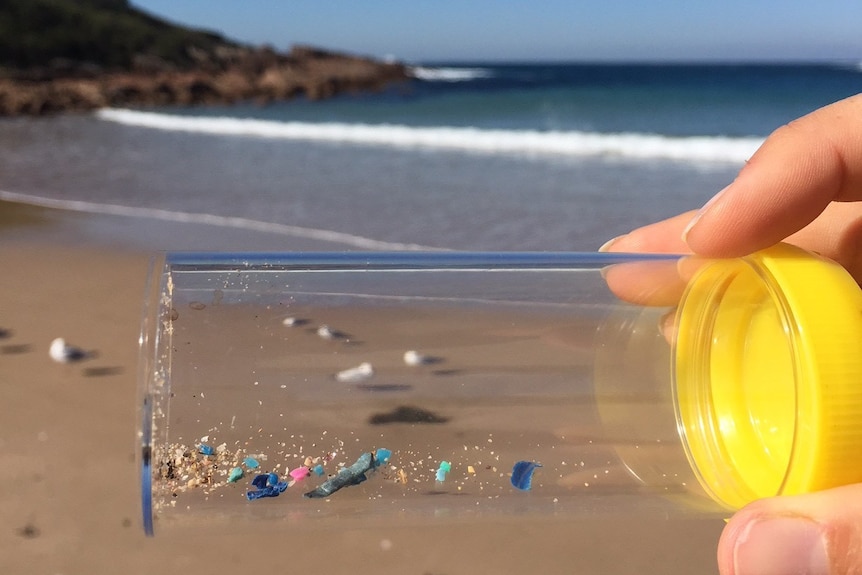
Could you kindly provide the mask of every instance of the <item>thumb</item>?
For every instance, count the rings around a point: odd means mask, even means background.
[[[838,575],[862,573],[862,483],[804,495],[775,497],[754,502],[735,514],[723,531],[718,548],[718,563],[722,575]]]

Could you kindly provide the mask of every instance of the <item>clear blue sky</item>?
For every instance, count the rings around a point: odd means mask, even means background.
[[[399,2],[341,0],[131,0],[134,5],[175,22],[218,31],[231,38],[255,44],[266,43],[282,50],[297,42],[379,57],[390,55],[409,62],[440,60],[625,60],[647,61],[688,60],[862,60],[862,0],[407,0]]]

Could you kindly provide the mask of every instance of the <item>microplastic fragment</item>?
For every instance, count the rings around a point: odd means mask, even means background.
[[[436,473],[436,479],[439,483],[445,481],[446,474],[450,472],[451,468],[451,464],[446,461],[441,461],[440,465]]]
[[[257,488],[255,491],[247,491],[246,496],[249,501],[265,497],[276,497],[287,489],[288,483],[284,481],[278,481],[278,475],[271,471],[270,473],[258,474],[251,482],[253,486]]]
[[[542,465],[531,461],[519,461],[514,464],[511,479],[512,485],[517,489],[526,491],[531,489],[531,483],[534,470],[538,467],[542,467]]]
[[[246,494],[247,499],[250,501],[261,498],[266,497],[276,497],[282,492],[275,486],[268,486],[261,489],[254,491],[248,491]]]
[[[227,481],[230,483],[236,482],[244,476],[243,470],[239,467],[235,467],[230,470]]]
[[[215,451],[212,447],[206,444],[201,444],[199,447],[199,452],[205,456],[209,456],[214,455]]]
[[[373,454],[369,452],[362,454],[355,463],[340,470],[337,475],[330,478],[315,489],[303,495],[307,498],[323,498],[328,496],[346,486],[357,485],[361,483],[367,479],[365,473],[373,469],[377,466]]]
[[[294,469],[289,472],[290,477],[297,481],[300,481],[306,478],[309,474],[309,469],[306,467],[299,467]]]
[[[318,476],[322,476],[324,473],[324,469],[323,465],[317,464],[313,469],[314,474]]]
[[[243,463],[247,468],[252,469],[257,469],[259,466],[259,462],[255,459],[251,457],[246,457],[243,461]]]
[[[251,483],[255,487],[259,489],[263,489],[267,487],[269,483],[270,479],[269,474],[260,474],[255,476]]]
[[[384,448],[379,448],[376,452],[375,458],[378,462],[378,465],[388,463],[390,459],[392,454],[391,450]]]

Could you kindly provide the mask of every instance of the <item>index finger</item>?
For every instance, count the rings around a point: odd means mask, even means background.
[[[775,131],[763,144],[733,182],[705,206],[685,231],[685,241],[694,253],[716,257],[740,256],[775,244],[809,224],[833,201],[857,201],[862,199],[862,93],[820,109]]]

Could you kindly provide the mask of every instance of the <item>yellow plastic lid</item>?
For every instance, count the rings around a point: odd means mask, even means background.
[[[734,510],[758,498],[781,494],[798,494],[862,481],[862,291],[847,271],[838,264],[783,243],[745,258],[726,260],[705,260],[688,284],[677,313],[674,364],[674,387],[677,422],[689,461],[703,487],[718,502]]]

